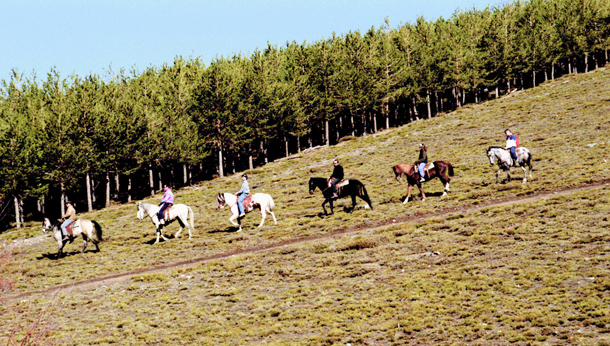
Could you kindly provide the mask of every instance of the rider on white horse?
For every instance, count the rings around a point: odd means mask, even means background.
[[[508,129],[505,130],[506,140],[506,145],[505,149],[510,151],[511,157],[513,160],[513,166],[517,166],[517,159],[516,148],[518,145],[516,136]]]
[[[66,227],[71,224],[74,220],[76,215],[75,209],[70,201],[66,202],[67,209],[64,215],[61,217],[65,219],[61,226],[63,237],[64,235],[63,240],[71,240],[72,236],[67,233],[67,231]]]
[[[249,185],[247,179],[248,179],[247,174],[244,173],[242,176],[242,180],[243,182],[241,188],[235,195],[240,197],[239,198],[237,202],[239,211],[240,212],[239,217],[244,217],[245,215],[244,207],[243,206],[243,202],[250,192]]]
[[[159,205],[158,219],[160,223],[160,224],[164,224],[164,218],[163,214],[164,210],[172,205],[173,205],[174,200],[174,196],[172,192],[170,187],[167,186],[169,185],[164,185],[164,190],[165,192],[163,197]]]

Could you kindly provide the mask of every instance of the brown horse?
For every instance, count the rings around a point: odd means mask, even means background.
[[[453,167],[449,161],[434,161],[433,163],[429,163],[424,170],[426,176],[424,177],[426,182],[438,177],[443,184],[444,188],[443,196],[447,195],[447,192],[450,192],[449,184],[450,180],[450,176],[454,175]],[[413,185],[417,185],[422,195],[422,201],[426,198],[420,182],[419,174],[416,173],[414,165],[402,163],[404,164],[398,164],[392,167],[396,180],[400,181],[403,173],[407,177],[408,187],[407,195],[403,204],[407,203],[409,199],[411,191]]]

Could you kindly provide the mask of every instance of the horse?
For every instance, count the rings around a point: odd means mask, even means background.
[[[273,199],[269,194],[261,193],[257,193],[249,197],[244,200],[249,208],[244,207],[244,212],[248,213],[255,208],[260,208],[262,216],[262,220],[257,228],[262,227],[266,218],[266,214],[268,213],[272,215],[275,225],[277,225],[277,220],[273,211],[275,207]],[[229,193],[219,193],[217,196],[218,204],[218,208],[222,209],[229,204],[232,215],[229,220],[232,224],[239,227],[238,232],[242,230],[241,222],[241,218],[238,217],[239,213],[238,205],[237,204],[238,198],[235,194]],[[239,221],[236,224],[235,220]]]
[[[168,224],[176,220],[180,223],[180,228],[173,238],[177,238],[184,227],[188,228],[189,235],[189,239],[191,239],[192,235],[191,231],[194,230],[194,213],[191,207],[183,204],[175,204],[169,208],[169,221],[163,223]],[[159,242],[159,237],[162,237],[165,241],[169,240],[162,234],[163,225],[158,218],[158,212],[160,207],[157,205],[139,202],[137,204],[137,216],[141,221],[147,214],[155,226],[157,235],[154,245]],[[190,223],[189,225],[188,218],[190,218]]]
[[[319,188],[326,200],[322,204],[325,215],[328,215],[325,205],[327,202],[330,205],[331,215],[333,214],[333,199],[343,198],[349,196],[351,197],[353,206],[351,211],[355,210],[356,202],[356,195],[367,203],[371,210],[373,210],[372,204],[365,187],[360,181],[351,179],[352,180],[345,180],[337,184],[338,190],[338,198],[333,198],[333,191],[329,186],[327,178],[314,177],[309,180],[309,192],[312,196],[316,188]]]
[[[84,241],[84,245],[81,251],[83,254],[88,244],[87,239],[90,239],[94,244],[98,253],[100,251],[98,243],[102,241],[102,228],[97,222],[85,219],[76,219],[70,226],[74,237],[82,235]],[[44,218],[42,228],[43,234],[52,231],[53,236],[58,244],[58,251],[57,258],[61,257],[63,253],[63,248],[68,241],[72,243],[72,240],[63,240],[64,237],[62,233],[60,221],[51,222],[49,218]],[[93,236],[93,231],[95,228],[95,239]]]
[[[452,176],[454,176],[454,172],[452,164],[447,161],[434,161],[434,162],[427,164],[423,171],[428,173],[425,179],[425,183],[437,177],[440,179],[444,187],[444,191],[442,197],[447,195],[450,190],[449,184]],[[417,175],[415,166],[410,164],[402,163],[403,164],[398,164],[392,167],[396,180],[399,182],[403,174],[407,177],[408,187],[407,195],[403,203],[406,204],[409,199],[413,185],[417,185],[421,193],[422,201],[426,199],[419,176]]]
[[[508,181],[511,181],[510,171],[510,167],[521,167],[524,173],[524,177],[522,183],[527,183],[528,170],[525,166],[529,167],[529,178],[532,179],[532,163],[531,163],[533,156],[527,148],[521,147],[516,148],[517,161],[515,163],[509,151],[501,147],[493,146],[488,148],[486,152],[490,162],[490,165],[493,166],[496,160],[499,167],[496,176],[496,183],[499,183],[499,175],[502,170],[506,171]]]

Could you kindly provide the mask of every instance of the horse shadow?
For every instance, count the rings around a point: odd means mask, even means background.
[[[149,245],[153,245],[154,244],[156,240],[155,235],[151,240],[145,241],[143,244]],[[169,240],[175,239],[175,235],[173,234],[164,234],[165,237]],[[165,240],[161,238],[159,239],[159,243],[164,242],[165,242]]]
[[[429,192],[431,193],[426,193],[426,198],[431,197],[438,197],[440,198],[443,194],[443,192]],[[412,202],[413,200],[417,200],[421,201],[421,193],[420,195],[412,196],[411,198]],[[406,200],[407,195],[401,197],[401,202],[404,202],[405,198]]]
[[[239,228],[238,226],[227,226],[226,228],[222,229],[216,229],[206,232],[209,233],[213,234],[216,233],[234,233],[238,232]]]
[[[71,251],[69,252],[64,252],[60,255],[57,253],[51,253],[41,254],[41,256],[40,257],[36,257],[37,260],[47,259],[52,260],[58,260],[62,258],[70,257],[76,255],[81,254],[81,252],[79,251]],[[96,250],[91,250],[87,249],[84,253],[90,252],[94,252],[96,253],[100,251]]]

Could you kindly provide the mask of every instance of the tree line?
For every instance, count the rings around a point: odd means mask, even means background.
[[[270,45],[247,56],[240,54],[217,58],[206,65],[198,58],[176,57],[172,63],[140,70],[107,71],[106,76],[92,75],[63,77],[53,68],[42,81],[13,71],[10,79],[0,85],[0,220],[15,221],[17,228],[27,219],[37,219],[43,214],[59,215],[67,198],[81,203],[89,210],[154,194],[165,183],[180,186],[254,167],[317,145],[332,145],[347,136],[360,136],[455,109],[471,102],[478,102],[538,84],[564,74],[586,72],[607,63],[610,43],[610,2],[603,0],[518,0],[498,7],[457,11],[448,19],[427,20],[419,16],[415,22],[391,27],[388,19],[378,28],[373,27],[366,32],[352,31],[310,43],[289,42],[282,46]]]

